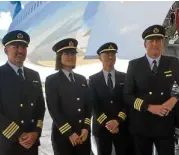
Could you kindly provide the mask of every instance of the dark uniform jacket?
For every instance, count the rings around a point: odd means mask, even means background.
[[[106,122],[111,121],[109,120],[116,119],[120,123],[124,121],[126,118],[126,109],[123,98],[123,90],[125,77],[125,73],[120,73],[122,72],[115,71],[115,86],[111,93],[105,81],[103,71],[100,72],[95,74],[89,77],[89,84],[91,91],[93,95],[93,121],[92,130],[94,135],[100,135],[101,131],[104,130]],[[124,123],[121,123],[119,127],[119,131],[120,133],[124,130],[126,129]]]
[[[15,143],[19,143],[18,139],[20,135],[24,132],[38,132],[40,137],[42,128],[43,120],[45,109],[45,105],[42,90],[40,78],[38,73],[28,68],[24,67],[24,72],[25,80],[21,80],[19,76],[15,72],[9,65],[7,62],[6,64],[0,67],[0,133],[1,131],[0,138],[0,149],[8,147]],[[39,145],[39,142],[36,143]]]
[[[75,132],[79,135],[81,134],[81,129],[85,129],[90,130],[91,118],[90,102],[87,83],[85,78],[81,75],[74,73],[75,83],[70,82],[64,73],[60,70],[59,72],[51,75],[47,77],[46,82],[46,94],[47,104],[49,111],[50,114],[53,120],[52,131],[52,137],[55,141],[63,136],[67,137],[67,138]]]
[[[171,92],[172,86],[175,80],[179,84],[179,63],[177,58],[165,56],[161,56],[158,68],[158,76],[153,75],[148,61],[146,56],[140,58],[130,61],[129,64],[126,78],[124,91],[125,95],[125,100],[131,107],[129,118],[130,122],[130,130],[133,134],[137,135],[148,136],[165,136],[174,134],[174,114],[178,115],[175,109],[170,112],[168,116],[161,117],[153,114],[147,111],[148,104],[158,105],[162,104],[166,101],[171,97]]]

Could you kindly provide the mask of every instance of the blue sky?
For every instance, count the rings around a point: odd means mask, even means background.
[[[0,1],[0,12],[4,11],[8,11],[8,1]]]

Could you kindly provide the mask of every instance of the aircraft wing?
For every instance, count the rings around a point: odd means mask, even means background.
[[[131,60],[132,59],[143,56],[145,52],[145,49],[143,45],[143,41],[141,36],[143,31],[149,26],[155,24],[162,24],[168,12],[174,1],[149,1],[131,2],[127,1],[121,2],[115,1],[117,2],[101,2],[96,15],[94,24],[92,28],[91,35],[88,42],[88,46],[86,52],[85,58],[93,58],[97,57],[96,51],[103,43],[111,41],[117,43],[118,47],[118,54],[119,58]]]

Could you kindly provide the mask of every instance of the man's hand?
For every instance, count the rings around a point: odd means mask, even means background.
[[[116,128],[110,132],[113,134],[117,134],[119,132],[119,128],[118,127]]]
[[[28,138],[28,134],[29,133],[23,132],[19,138],[19,142],[21,142]]]
[[[166,113],[170,111],[171,111],[171,109],[164,105],[149,105],[148,107],[148,111],[156,115],[163,116],[161,117],[165,116]]]
[[[88,130],[87,129],[83,129],[82,128],[80,137],[82,142],[86,141],[86,140],[88,136]]]
[[[20,144],[27,149],[31,148],[32,146],[36,141],[38,137],[38,133],[36,132],[28,132],[30,133],[26,133],[23,137],[19,139]]]
[[[107,122],[105,127],[111,132],[116,130],[117,127],[118,129],[119,124],[117,120],[111,120]]]
[[[163,105],[164,105],[170,109],[170,111],[168,111],[165,115],[166,117],[169,113],[174,107],[177,102],[177,99],[175,97],[171,97],[170,99],[163,103]]]
[[[78,133],[73,133],[69,138],[73,146],[75,146],[79,144],[82,144],[82,142],[79,135],[76,134]]]

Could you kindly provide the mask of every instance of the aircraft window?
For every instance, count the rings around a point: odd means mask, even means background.
[[[36,7],[36,3],[34,3],[34,11]]]
[[[26,14],[27,13],[24,13],[23,20],[25,20]]]

